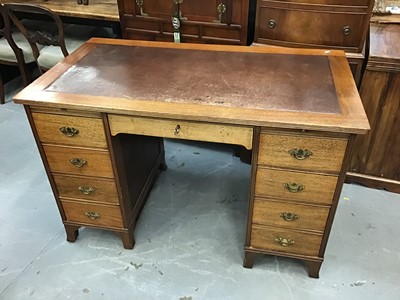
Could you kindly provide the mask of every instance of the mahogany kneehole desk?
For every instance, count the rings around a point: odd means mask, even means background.
[[[240,145],[253,152],[244,261],[244,267],[252,267],[256,254],[267,254],[302,259],[308,264],[310,277],[318,277],[344,179],[350,146],[354,136],[368,132],[369,126],[344,53],[333,51],[179,44],[120,40],[92,39],[17,95],[14,101],[24,105],[52,187],[67,234],[67,241],[76,241],[80,225],[110,230],[119,233],[125,248],[133,248],[135,224],[158,172],[166,167],[164,159],[163,137]]]

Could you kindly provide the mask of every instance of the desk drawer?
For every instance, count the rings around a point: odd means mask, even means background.
[[[125,133],[152,136],[202,141],[225,143],[230,144],[243,145],[248,149],[252,149],[253,128],[250,126],[228,125],[211,123],[206,123],[186,121],[176,120],[137,117],[114,115],[109,115],[109,119],[111,134],[116,135],[119,133]]]
[[[115,183],[113,180],[103,179],[98,178],[80,177],[72,176],[54,175],[53,177],[55,181],[60,198],[71,198],[77,200],[99,202],[114,204],[118,204],[119,200]]]
[[[342,163],[347,145],[347,139],[332,138],[324,137],[315,137],[303,135],[288,134],[282,133],[262,132],[260,136],[260,141],[258,163],[271,166],[316,171],[339,173]]]
[[[96,176],[100,177],[113,178],[113,174],[109,151],[71,147],[47,145],[43,146],[51,171],[53,172],[66,173],[80,175]]]
[[[276,199],[282,199],[310,203],[318,203],[327,205],[331,204],[335,190],[337,181],[337,177],[333,176],[312,174],[274,169],[264,168],[258,167],[256,177],[255,194],[259,196],[270,197]]]
[[[323,235],[321,234],[306,233],[298,231],[266,226],[254,225],[252,225],[251,242],[251,246],[259,249],[304,255],[313,256],[318,256],[322,240]]]
[[[111,206],[90,204],[66,201],[61,201],[66,217],[67,221],[79,223],[83,225],[85,224],[97,226],[101,226],[117,228],[123,228],[123,223],[120,208],[119,206]]]
[[[102,148],[106,149],[107,145],[102,120],[93,118],[84,117],[37,113],[32,113],[39,138],[42,143],[51,143],[76,146],[80,146]]]
[[[282,226],[282,227],[302,229],[314,230],[323,232],[325,228],[326,223],[329,212],[329,207],[315,206],[304,205],[264,200],[256,198],[254,202],[253,215],[253,223],[264,225]]]

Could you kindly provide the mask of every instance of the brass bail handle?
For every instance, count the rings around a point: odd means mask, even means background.
[[[78,189],[82,194],[86,195],[90,195],[90,194],[95,192],[95,188],[94,188],[90,186],[79,186]]]
[[[78,135],[79,134],[79,130],[73,127],[60,127],[59,130],[61,133],[68,137],[73,137]]]
[[[223,14],[225,14],[227,10],[227,8],[225,4],[221,2],[217,7],[218,19],[213,21],[216,23],[222,23],[222,18]]]
[[[85,212],[84,214],[89,218],[92,220],[94,220],[99,218],[102,216],[99,213],[95,212]]]
[[[174,130],[174,135],[178,135],[180,131],[181,128],[179,124],[177,125],[176,126]]]
[[[83,159],[79,158],[73,158],[68,161],[73,165],[78,168],[82,168],[83,166],[87,164],[87,161]]]
[[[304,186],[303,184],[287,182],[287,183],[284,184],[284,188],[293,193],[296,193],[301,191],[304,190]]]
[[[282,212],[281,214],[280,212],[280,217],[284,219],[284,220],[289,222],[294,221],[298,219],[299,219],[299,215],[295,214],[296,213],[286,212]]]
[[[312,152],[307,149],[299,149],[295,148],[288,151],[290,155],[294,157],[295,159],[299,160],[303,160],[309,158],[312,154]]]
[[[295,243],[294,240],[293,240],[289,238],[284,238],[278,237],[275,239],[275,243],[276,242],[280,245],[284,247],[287,247],[293,245]]]

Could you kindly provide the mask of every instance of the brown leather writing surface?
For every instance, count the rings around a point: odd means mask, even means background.
[[[276,110],[303,111],[321,113],[341,113],[329,65],[328,57],[286,54],[268,54],[157,48],[145,47],[133,47],[110,45],[98,45],[91,52],[50,85],[46,90],[51,91],[76,94],[181,103],[193,103],[231,107]]]

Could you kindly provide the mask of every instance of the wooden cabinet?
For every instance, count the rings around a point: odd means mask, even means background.
[[[280,0],[276,1],[270,0],[257,0],[257,6],[254,43],[291,47],[333,49],[340,49],[346,51],[351,68],[355,79],[359,85],[365,56],[365,41],[374,0],[351,0],[347,1],[341,0]]]
[[[371,130],[367,135],[356,137],[350,166],[346,181],[354,182],[377,188],[383,188],[400,194],[400,76],[400,24],[371,24],[370,31],[370,53],[360,91],[361,98],[371,125]]]
[[[123,38],[162,41],[174,41],[174,28],[172,22],[172,18],[179,15],[180,25],[179,29],[181,42],[204,43],[233,44],[240,44],[245,45],[247,42],[247,29],[249,0],[207,0],[203,1],[195,0],[118,0]]]
[[[309,275],[314,278],[318,276],[337,203],[345,171],[343,167],[349,136],[344,134],[328,135],[302,131],[269,130],[261,128],[257,155],[253,155],[252,163],[255,180],[250,200],[249,219],[244,266],[251,267],[254,260],[254,254],[259,252],[277,255],[282,255],[304,259],[309,266]]]
[[[155,176],[163,156],[163,149],[159,141],[149,138],[141,138],[141,141],[129,141],[136,138],[131,136],[121,142],[122,137],[111,139],[106,130],[107,124],[102,114],[96,113],[81,112],[79,111],[40,108],[36,110],[27,110],[28,116],[47,171],[66,231],[68,241],[74,242],[78,235],[79,227],[86,226],[111,230],[120,234],[124,247],[130,250],[134,246],[133,229],[146,195]],[[135,144],[135,150],[136,156],[129,153],[120,152],[121,143],[129,148],[129,144]],[[122,186],[126,187],[133,178],[135,186],[122,193]],[[151,167],[143,169],[137,161],[146,160]],[[116,175],[118,171],[130,174],[125,178],[120,178]],[[118,153],[118,157],[112,158],[111,152]],[[124,169],[129,168],[129,173]]]

